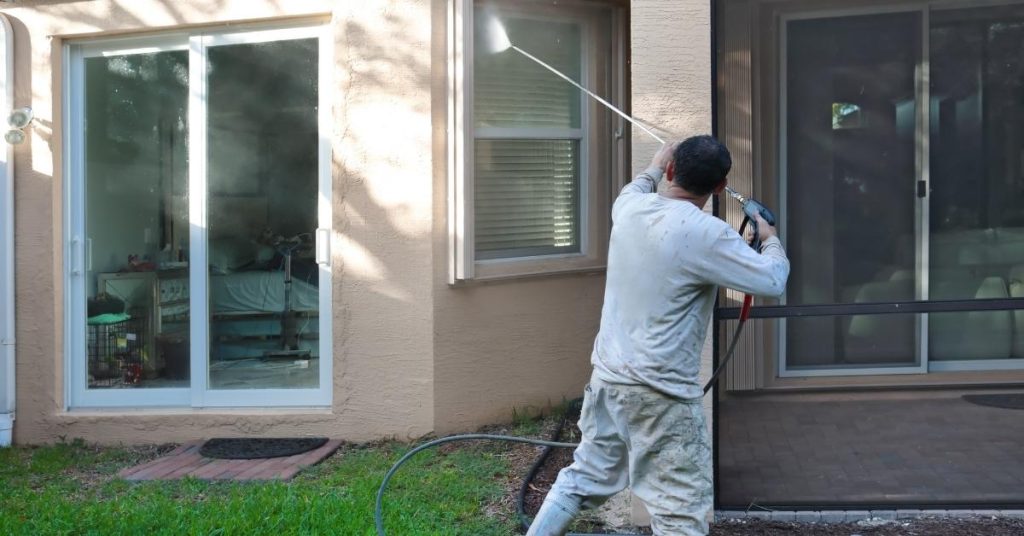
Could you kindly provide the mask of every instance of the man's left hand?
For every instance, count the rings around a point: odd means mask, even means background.
[[[651,167],[656,167],[664,171],[666,170],[673,160],[675,151],[681,142],[677,141],[672,141],[664,144],[654,156],[651,163]]]

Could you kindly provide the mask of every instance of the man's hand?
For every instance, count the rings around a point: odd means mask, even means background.
[[[664,143],[662,146],[654,156],[651,163],[651,167],[656,167],[664,171],[665,171],[674,158],[674,152],[681,142],[677,141]]]
[[[760,214],[756,214],[754,218],[757,225],[758,235],[759,240],[763,243],[765,241],[769,238],[778,236],[775,228],[768,223]]]

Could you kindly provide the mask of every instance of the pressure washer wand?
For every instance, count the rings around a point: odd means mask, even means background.
[[[582,91],[586,94],[594,99],[629,122],[642,130],[660,143],[665,144],[664,140],[638,121],[623,112],[618,108],[609,102],[583,86],[537,57],[514,45],[509,42],[508,47],[512,49],[538,64]]]

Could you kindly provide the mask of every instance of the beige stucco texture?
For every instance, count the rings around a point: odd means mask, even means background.
[[[435,424],[440,432],[461,429],[507,417],[510,408],[528,410],[578,397],[590,373],[589,354],[600,318],[604,280],[602,275],[561,277],[520,281],[516,280],[454,289],[441,284],[444,267],[438,264],[435,285]],[[630,4],[631,36],[631,98],[634,115],[659,125],[681,137],[711,131],[710,7],[705,0],[632,0]],[[634,127],[632,154],[634,171],[643,170],[660,144]],[[702,376],[709,377],[711,370],[711,329],[703,353]],[[444,251],[443,220],[437,218],[435,252]],[[434,178],[439,193],[445,187],[442,179]],[[710,423],[711,403],[704,406]]]
[[[681,138],[699,134],[710,134],[712,130],[710,4],[702,0],[665,1],[661,0],[631,0],[631,75],[633,111],[636,115],[671,131]],[[658,147],[659,143],[634,128],[633,162],[636,169],[644,167]],[[708,336],[702,352],[702,378],[709,379],[712,367],[712,330],[708,330]],[[706,397],[705,410],[709,424],[711,421],[711,399]],[[709,202],[706,211],[712,210]]]
[[[635,115],[669,130],[679,138],[700,134],[710,134],[712,130],[710,3],[702,0],[631,0],[631,79],[633,111]],[[660,144],[634,127],[633,163],[636,170],[645,166]],[[706,382],[712,371],[712,330],[709,329],[702,354],[701,377]],[[640,502],[633,501],[632,521],[639,526],[649,524],[649,517]],[[712,400],[706,396],[704,409],[709,428],[712,422]],[[710,211],[710,202],[705,210]]]
[[[75,2],[25,2],[2,11],[12,20],[16,39],[16,103],[33,106],[37,118],[31,140],[16,151],[17,357],[18,411],[14,438],[21,443],[44,442],[67,436],[108,443],[178,441],[216,435],[326,435],[358,441],[386,436],[417,437],[433,430],[432,304],[431,227],[432,210],[431,173],[430,3],[426,1],[382,0],[219,0],[180,2],[175,0],[99,0]],[[64,411],[62,251],[67,240],[62,231],[61,56],[65,39],[261,21],[281,21],[287,18],[328,21],[335,41],[332,144],[334,228],[332,244],[334,320],[333,406],[323,410],[268,410]]]
[[[602,304],[604,279],[600,271],[448,285],[447,35],[448,0],[93,0],[20,2],[2,10],[13,22],[16,41],[16,105],[32,105],[37,119],[27,143],[16,148],[17,360],[18,409],[14,441],[33,444],[70,436],[103,443],[169,442],[215,436],[323,435],[355,441],[471,430],[481,425],[511,419],[514,411],[533,412],[581,395],[590,372],[589,358]],[[268,409],[65,410],[64,279],[63,165],[62,53],[68,40],[245,23],[279,23],[291,19],[329,23],[335,46],[331,96],[334,122],[329,134],[332,151],[333,399],[331,407],[310,409]],[[709,19],[707,1],[636,0],[632,5],[632,102],[637,115],[683,134],[710,130]],[[635,130],[634,170],[644,167],[657,145]]]

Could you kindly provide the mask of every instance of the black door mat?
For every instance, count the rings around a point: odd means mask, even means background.
[[[327,443],[328,438],[214,438],[205,442],[200,449],[200,454],[206,458],[229,459],[250,459],[284,457],[304,453],[318,448]]]
[[[966,395],[961,395],[963,399],[969,402],[980,405],[1008,409],[1019,409],[1024,410],[1024,394],[987,394],[983,395],[975,394],[970,394]]]

